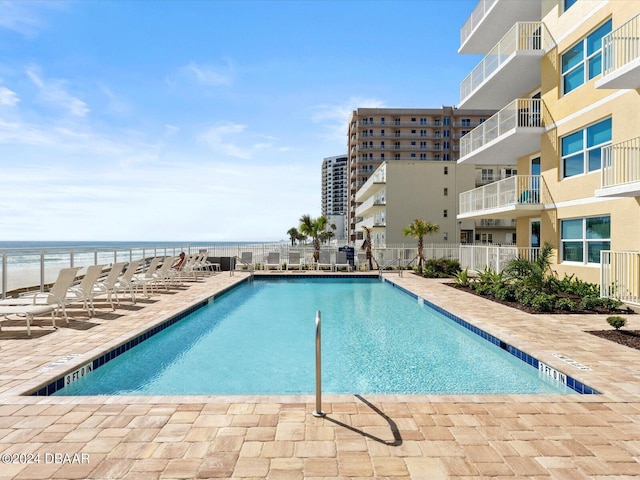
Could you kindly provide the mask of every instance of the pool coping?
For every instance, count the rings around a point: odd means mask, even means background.
[[[131,336],[119,341],[117,345],[88,359],[83,359],[81,365],[71,361],[69,369],[53,380],[46,380],[41,384],[20,395],[42,397],[49,397],[69,384],[101,366],[163,330],[173,325],[190,314],[254,278],[262,280],[280,279],[325,278],[361,278],[374,279],[380,275],[354,272],[350,272],[346,275],[332,272],[318,272],[310,274],[298,273],[292,275],[287,272],[264,272],[254,277],[246,276],[199,301],[183,308],[175,314],[157,322],[140,332],[133,331]],[[383,275],[381,281],[387,283],[420,302],[424,303],[445,317],[503,350],[553,379],[561,382],[576,393],[583,395],[590,395],[602,393],[570,375],[543,362],[519,348],[508,343],[400,285]],[[415,394],[419,396],[431,396],[440,394]],[[392,396],[414,394],[388,394]],[[534,394],[538,395],[557,395],[555,394]],[[273,395],[263,395],[267,397],[273,397]],[[293,397],[306,396],[302,394]],[[489,394],[474,394],[484,396]]]

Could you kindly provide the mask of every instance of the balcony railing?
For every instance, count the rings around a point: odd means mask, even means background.
[[[476,228],[516,228],[516,219],[479,219],[481,220],[476,220],[475,224]]]
[[[544,103],[539,99],[526,98],[515,100],[460,139],[461,159],[502,137],[519,129],[530,130],[536,134],[541,134],[541,127],[545,127],[545,121]],[[516,150],[514,154],[520,153],[525,154],[529,146],[518,139],[514,139]],[[523,146],[525,151],[521,152]],[[508,160],[513,161],[513,157]]]
[[[603,64],[602,77],[595,85],[600,88],[640,88],[640,14],[639,14],[607,35],[602,38],[602,60]]]
[[[640,182],[640,136],[632,139],[602,148],[602,158],[601,185],[602,189]]]
[[[525,205],[530,206],[537,205],[541,205],[540,193],[541,179],[540,175],[517,175],[468,191],[464,192],[459,195],[459,216],[470,216],[484,212],[502,209],[507,209],[514,210],[518,206]]]
[[[463,45],[477,26],[479,25],[484,18],[486,14],[497,1],[498,0],[479,0],[479,1],[474,10],[461,29],[460,34],[460,44]]]
[[[507,79],[510,87],[523,90],[519,93],[512,94],[510,98],[521,95],[529,91],[539,83],[539,64],[535,60],[543,55],[546,49],[551,44],[551,37],[543,22],[519,22],[514,25],[462,82],[460,88],[460,104],[465,108],[463,104],[489,77],[514,59],[513,54],[522,53],[524,57],[529,59],[530,72],[519,72],[524,75],[522,79]],[[523,66],[518,64],[513,66],[521,71]],[[505,105],[503,101],[500,105]]]
[[[621,251],[601,251],[601,266],[600,293],[602,297],[613,298],[631,304],[640,305],[640,252],[634,251],[629,252]]]
[[[359,205],[356,208],[356,215],[362,215],[370,210],[375,207],[381,207],[386,205],[384,191],[382,194],[378,194],[371,196],[365,200]]]

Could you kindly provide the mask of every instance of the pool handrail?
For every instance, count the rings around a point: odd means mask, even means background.
[[[250,274],[249,280],[253,282],[255,269],[253,264],[250,264],[244,261],[240,256],[236,255],[233,258],[238,262],[246,266]],[[231,268],[229,269],[230,277],[235,276],[235,268]]]

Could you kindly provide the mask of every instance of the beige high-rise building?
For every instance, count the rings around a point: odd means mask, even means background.
[[[399,160],[414,161],[456,161],[459,157],[459,142],[461,137],[495,113],[495,110],[462,110],[446,106],[436,109],[427,109],[359,108],[353,111],[349,121],[348,134],[348,195],[347,220],[348,240],[362,239],[362,232],[356,228],[357,219],[356,210],[357,202],[355,194],[382,163]]]
[[[494,108],[500,111],[462,138],[459,165],[517,165],[517,175],[460,194],[460,219],[517,220],[517,245],[534,249],[547,242],[555,247],[554,269],[562,276],[566,273],[601,285],[601,294],[636,303],[640,300],[640,114],[640,2],[628,0],[481,0],[461,31],[460,53],[483,53],[487,55],[461,84],[460,108]]]
[[[328,218],[330,225],[335,225],[336,229],[334,233],[336,240],[344,240],[346,237],[346,219],[348,184],[348,169],[347,162],[349,158],[345,155],[324,158],[322,165],[322,180],[321,190],[322,200],[321,211],[322,215]]]

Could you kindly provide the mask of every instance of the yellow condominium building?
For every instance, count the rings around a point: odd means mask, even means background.
[[[460,84],[460,108],[493,108],[499,111],[461,139],[459,165],[517,165],[517,175],[461,193],[458,219],[517,219],[517,246],[537,248],[547,241],[557,249],[553,267],[561,277],[566,273],[601,285],[602,294],[634,303],[640,300],[640,1],[627,0],[480,0],[461,31],[460,53],[482,53],[486,55]]]

